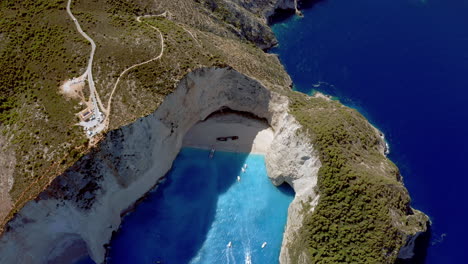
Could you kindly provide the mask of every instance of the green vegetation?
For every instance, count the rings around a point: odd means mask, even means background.
[[[312,141],[318,150],[322,164],[318,181],[320,200],[314,212],[306,215],[297,240],[288,245],[292,252],[293,260],[294,264],[304,252],[310,263],[394,263],[400,248],[405,242],[404,230],[409,234],[425,225],[426,218],[411,212],[409,195],[399,179],[398,168],[380,153],[382,145],[378,134],[356,110],[345,107],[337,102],[327,100],[320,98],[308,98],[296,94],[292,96],[292,113],[303,126],[304,131],[311,136]]]
[[[168,94],[172,92],[181,78],[194,69],[209,66],[229,66],[242,73],[258,80],[267,87],[277,90],[291,98],[291,110],[318,150],[323,165],[319,173],[320,202],[314,213],[306,215],[304,224],[297,239],[290,246],[295,261],[304,253],[311,263],[388,263],[395,259],[397,250],[403,243],[404,233],[412,233],[426,219],[418,213],[411,215],[408,193],[398,180],[398,169],[379,152],[380,142],[378,134],[357,111],[345,107],[338,103],[286,91],[290,80],[276,56],[265,53],[253,44],[242,39],[253,38],[235,35],[240,26],[230,7],[218,0],[202,1],[184,0],[176,1],[74,0],[72,10],[85,31],[95,40],[97,47],[93,70],[97,89],[105,104],[120,73],[131,66],[157,56],[160,52],[160,35],[146,23],[156,27],[164,34],[165,52],[161,59],[133,69],[122,78],[114,96],[110,121],[111,129],[116,129],[154,111]],[[81,129],[74,125],[78,120],[75,115],[82,108],[73,100],[67,100],[57,92],[62,81],[81,75],[85,68],[90,50],[89,44],[78,33],[65,11],[66,2],[62,0],[27,0],[21,1],[5,0],[0,3],[0,130],[11,139],[10,146],[16,154],[15,182],[10,194],[14,203],[10,216],[23,206],[25,202],[35,197],[52,180],[88,151],[88,143]],[[138,23],[135,16],[160,13],[169,11],[171,18],[144,18],[145,23]]]
[[[13,133],[13,139],[10,143],[14,145],[17,161],[14,186],[10,192],[13,200],[19,206],[29,199],[49,182],[55,171],[54,166],[57,160],[65,159],[62,164],[69,165],[72,161],[64,158],[69,151],[84,143],[84,139],[81,130],[73,125],[76,121],[74,114],[77,110],[74,105],[64,99],[58,92],[58,88],[63,80],[78,75],[86,60],[78,57],[78,53],[87,49],[86,44],[77,36],[71,24],[64,15],[65,11],[65,1],[61,0],[49,1],[8,1],[2,1],[0,8],[0,72],[0,120],[3,133]],[[28,190],[29,194],[23,195],[24,190]],[[49,176],[43,178],[44,173]]]
[[[88,143],[81,128],[75,125],[79,121],[75,114],[84,108],[75,100],[67,99],[58,92],[62,81],[81,75],[85,69],[91,45],[76,31],[73,23],[66,13],[66,0],[30,0],[20,1],[6,0],[0,2],[0,127],[3,135],[10,139],[8,146],[16,155],[15,182],[10,194],[13,204],[12,213],[21,208],[25,202],[35,197],[53,179],[88,151]],[[168,11],[177,19],[149,18],[143,19],[162,30],[164,34],[166,49],[162,59],[135,69],[124,76],[116,91],[112,106],[111,129],[115,129],[154,111],[162,101],[175,87],[179,79],[192,70],[200,67],[229,65],[250,76],[255,76],[269,86],[285,86],[288,78],[276,57],[267,55],[249,43],[240,41],[228,33],[227,25],[209,14],[202,5],[190,0],[157,2],[120,0],[73,0],[72,10],[83,28],[95,41],[97,45],[93,70],[97,90],[105,104],[118,76],[124,69],[157,56],[160,51],[160,38],[158,33],[146,24],[136,22],[136,15],[157,14]],[[185,24],[194,20],[195,24]]]
[[[234,3],[229,1],[219,0],[195,0],[198,2],[208,10],[221,21],[227,25],[227,29],[238,38],[251,41],[261,46],[269,47],[275,41],[273,33],[270,30],[267,25],[258,24],[254,21],[263,20],[261,12],[266,11],[261,8],[253,10],[249,10],[249,8],[245,8],[245,6],[253,6],[249,3]]]

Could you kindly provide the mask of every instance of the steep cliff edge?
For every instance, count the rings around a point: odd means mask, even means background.
[[[272,47],[277,44],[277,40],[268,24],[269,20],[274,16],[277,10],[297,11],[298,2],[299,3],[304,1],[298,0],[258,0],[254,1],[238,0],[201,0],[200,2],[216,16],[217,16],[223,21],[232,26],[227,29],[239,37],[255,43],[259,47],[263,49],[267,49]]]
[[[177,88],[154,113],[142,118],[131,124],[109,133],[97,149],[83,158],[59,177],[34,201],[30,201],[7,226],[7,230],[0,239],[0,263],[55,263],[74,256],[70,251],[74,251],[78,256],[89,253],[98,263],[103,261],[106,246],[113,232],[119,228],[121,214],[156,184],[167,172],[180,149],[184,135],[196,123],[224,106],[237,111],[248,112],[267,120],[276,133],[266,158],[269,176],[276,185],[286,182],[294,188],[296,196],[288,211],[288,219],[280,259],[281,263],[310,263],[312,257],[309,246],[315,235],[328,235],[327,223],[310,222],[315,216],[335,210],[322,197],[329,199],[339,191],[330,192],[327,181],[321,173],[330,166],[324,152],[322,143],[315,138],[321,133],[300,118],[308,112],[300,107],[315,108],[315,116],[321,116],[320,109],[327,109],[336,112],[345,111],[356,112],[337,103],[320,98],[313,98],[291,92],[289,98],[266,88],[258,82],[229,68],[207,68],[194,71],[181,80]],[[355,221],[364,221],[368,217],[387,220],[386,225],[374,226],[388,232],[385,236],[376,231],[369,236],[384,240],[394,235],[389,244],[393,245],[389,253],[374,255],[370,252],[368,257],[392,263],[406,240],[412,240],[411,236],[425,231],[426,217],[409,208],[409,198],[395,167],[384,158],[383,147],[384,143],[379,134],[358,114],[357,120],[362,122],[366,134],[367,145],[378,153],[379,158],[362,160],[363,167],[371,170],[376,181],[369,188],[390,186],[395,192],[379,198],[378,203],[383,202],[389,207],[382,207],[377,211],[370,210]],[[321,227],[322,232],[310,233],[310,224]],[[409,256],[411,251],[411,241],[400,256]],[[354,183],[345,180],[337,183],[345,189]],[[373,204],[366,196],[366,190],[362,190],[367,203]],[[333,125],[340,126],[340,122],[328,115],[334,121]],[[361,176],[356,174],[351,181],[357,181]],[[347,226],[345,235],[354,230]],[[362,153],[361,146],[357,146],[356,153]],[[379,170],[372,167],[376,161],[379,165]],[[393,178],[386,179],[388,173],[393,173]],[[340,220],[329,217],[333,224]],[[350,199],[347,206],[353,206],[354,202]],[[320,245],[326,250],[329,244]],[[397,207],[392,207],[395,198]],[[327,255],[319,256],[326,260]],[[353,250],[344,251],[353,254]],[[299,107],[305,101],[309,102]]]
[[[15,124],[10,128],[21,128],[20,138],[15,139],[21,147],[13,151],[17,157],[16,168],[25,168],[27,174],[15,174],[15,183],[38,183],[37,177],[43,180],[26,196],[20,196],[25,186],[16,186],[13,198],[35,197],[60,170],[60,166],[69,168],[58,176],[34,201],[30,201],[7,225],[7,229],[0,239],[0,263],[63,263],[88,252],[98,262],[103,260],[106,244],[120,223],[120,215],[147,192],[169,169],[180,148],[183,136],[192,125],[222,107],[248,112],[268,120],[276,135],[266,158],[269,175],[275,184],[286,182],[296,190],[296,197],[290,208],[280,257],[281,263],[347,262],[368,263],[393,263],[397,257],[411,258],[417,235],[426,232],[427,216],[411,208],[409,196],[401,181],[398,169],[384,156],[385,145],[378,132],[359,113],[336,102],[295,93],[289,90],[290,80],[275,56],[264,53],[246,40],[256,43],[257,47],[266,48],[274,44],[275,40],[266,22],[276,9],[293,9],[297,1],[287,0],[265,0],[159,1],[151,6],[140,6],[138,1],[78,1],[75,5],[91,35],[96,36],[98,45],[113,48],[97,50],[98,77],[103,85],[98,89],[106,93],[117,71],[153,54],[152,49],[141,49],[128,39],[119,46],[121,31],[132,37],[137,36],[146,43],[154,41],[146,30],[135,22],[135,15],[158,14],[167,10],[173,14],[173,19],[156,19],[150,23],[162,30],[168,49],[160,63],[139,69],[130,75],[117,92],[114,120],[118,121],[97,148],[76,162],[76,151],[81,132],[61,119],[65,116],[68,123],[74,120],[72,105],[54,97],[57,81],[48,83],[34,82],[42,88],[23,99],[22,104],[31,114],[20,127]],[[39,12],[35,1],[11,2],[7,5],[35,10],[35,19],[43,14],[63,19],[60,8],[64,1],[40,1],[47,12]],[[54,78],[69,78],[79,67],[54,65],[51,61],[48,66],[67,71],[54,71]],[[68,47],[78,47],[82,50],[76,56],[85,54],[85,46],[74,38],[58,38],[77,41]],[[1,32],[0,37],[16,50],[17,45]],[[27,32],[38,23],[28,21],[23,25]],[[39,81],[41,75],[30,74],[27,80]],[[233,68],[213,68],[214,65],[229,65]],[[4,181],[7,188],[11,188],[8,174]],[[12,56],[6,62],[22,61]],[[71,21],[56,20],[63,26]],[[48,40],[38,39],[42,43],[55,43]],[[132,53],[147,50],[145,54]],[[33,61],[41,55],[28,58]],[[49,31],[54,34],[64,30]],[[39,154],[25,156],[29,152]]]
[[[386,144],[381,133],[376,129],[361,115],[355,110],[344,106],[337,102],[322,98],[303,97],[295,94],[290,94],[291,102],[290,111],[302,126],[301,131],[310,138],[314,148],[317,152],[322,165],[318,172],[317,189],[319,200],[315,208],[303,202],[303,222],[291,241],[286,247],[289,258],[282,263],[314,263],[318,262],[331,263],[341,262],[354,263],[394,263],[400,257],[404,256],[399,250],[404,249],[414,250],[409,241],[420,232],[427,232],[429,223],[428,216],[410,207],[410,197],[402,182],[402,178],[397,167],[385,156]],[[313,209],[314,213],[306,213]]]
[[[291,258],[289,245],[296,239],[297,234],[303,223],[305,214],[312,214],[319,198],[317,191],[318,172],[321,166],[318,153],[310,143],[310,139],[305,136],[300,130],[301,126],[291,114],[280,120],[282,124],[276,132],[275,137],[271,145],[271,151],[266,154],[266,163],[269,177],[276,186],[280,185],[285,182],[292,186],[295,192],[295,197],[288,209],[288,216],[284,234],[280,256],[280,263],[290,263]]]
[[[84,242],[91,257],[99,263],[103,261],[105,250],[104,245],[108,243],[113,232],[120,226],[120,214],[146,193],[170,169],[172,162],[179,151],[185,133],[197,122],[223,107],[251,113],[262,118],[266,118],[274,130],[281,130],[286,123],[282,120],[290,118],[287,113],[287,98],[269,90],[256,81],[230,69],[211,68],[194,71],[182,79],[174,93],[168,96],[155,113],[140,119],[130,125],[111,132],[94,152],[86,156],[59,177],[34,201],[29,202],[8,225],[6,231],[0,241],[0,262],[5,263],[48,263],[64,258],[69,250]]]

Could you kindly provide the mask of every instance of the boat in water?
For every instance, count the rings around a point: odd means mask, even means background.
[[[267,242],[264,242],[261,247],[261,248],[265,248],[267,244]]]
[[[209,157],[211,160],[214,156],[215,150],[213,147],[210,152]]]

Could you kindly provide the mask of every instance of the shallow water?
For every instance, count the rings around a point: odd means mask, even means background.
[[[468,109],[468,0],[429,0],[425,1],[413,0],[324,0],[304,9],[304,18],[293,17],[273,25],[280,45],[271,52],[278,53],[292,79],[297,90],[308,93],[315,89],[337,97],[346,104],[359,110],[385,133],[391,149],[390,157],[400,168],[412,198],[412,205],[428,214],[433,222],[433,232],[426,263],[464,263],[468,261],[466,220],[468,216],[468,198],[465,191],[468,185]]]
[[[131,213],[125,217],[119,231],[112,240],[108,263],[250,263],[278,263],[280,248],[287,215],[287,209],[294,196],[291,188],[283,186],[279,188],[273,186],[267,177],[264,156],[240,153],[216,152],[214,159],[209,159],[209,151],[189,148],[181,150],[165,180]],[[240,170],[247,163],[245,174]],[[267,241],[265,248],[260,247]],[[231,247],[226,246],[231,242]],[[236,180],[240,175],[240,181]]]

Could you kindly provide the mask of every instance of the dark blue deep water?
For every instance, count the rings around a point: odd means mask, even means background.
[[[147,263],[181,264],[262,263],[278,263],[283,234],[287,216],[287,209],[294,196],[292,189],[286,186],[276,187],[268,179],[263,155],[239,153],[217,152],[213,159],[209,159],[209,151],[185,148],[181,150],[164,182],[151,192],[144,201],[137,206],[135,211],[125,217],[119,231],[112,239],[109,254],[108,263],[114,264]],[[247,169],[242,173],[243,164],[247,164]],[[263,242],[267,242],[266,246],[262,249]],[[240,175],[240,182],[236,177]],[[231,247],[226,246],[231,242]]]
[[[293,17],[275,24],[274,29],[280,44],[272,52],[277,53],[291,76],[297,90],[308,93],[314,89],[338,97],[344,104],[358,109],[375,125],[385,133],[391,149],[390,157],[401,169],[405,183],[412,197],[412,206],[428,214],[433,222],[432,234],[426,263],[468,263],[468,108],[468,0],[325,0],[309,6],[303,10],[304,18]]]

